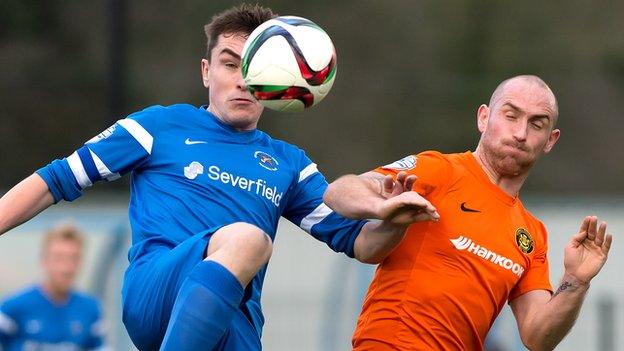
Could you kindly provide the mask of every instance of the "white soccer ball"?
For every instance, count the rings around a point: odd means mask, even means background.
[[[336,53],[331,39],[323,29],[311,21],[304,18],[293,16],[282,16],[267,21],[262,24],[251,33],[244,46],[242,54],[242,72],[245,83],[252,95],[266,107],[280,111],[301,111],[317,104],[327,95],[332,86],[336,76]]]

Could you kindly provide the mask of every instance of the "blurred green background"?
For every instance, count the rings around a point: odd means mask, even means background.
[[[332,92],[319,106],[300,114],[265,112],[259,128],[304,148],[330,179],[348,172],[361,172],[423,150],[462,151],[474,148],[478,138],[474,116],[479,103],[486,103],[495,85],[509,76],[526,73],[538,74],[549,83],[559,99],[562,137],[552,154],[539,164],[527,183],[526,192],[569,194],[611,194],[624,189],[621,132],[624,126],[621,115],[624,108],[624,28],[621,24],[624,2],[600,1],[400,1],[260,1],[280,14],[297,14],[317,22],[331,35],[338,52],[338,76]],[[0,5],[0,159],[4,168],[0,175],[0,188],[7,188],[55,157],[64,157],[118,119],[147,105],[186,102],[198,105],[207,104],[207,94],[200,81],[199,62],[206,49],[203,26],[214,14],[240,2],[226,1],[155,1],[1,0]],[[106,186],[106,191],[127,189],[122,182]]]

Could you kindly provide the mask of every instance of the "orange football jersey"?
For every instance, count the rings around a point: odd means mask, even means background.
[[[379,173],[396,175],[401,169],[418,177],[413,189],[430,201],[437,209],[441,217],[438,222],[422,222],[411,225],[403,241],[379,266],[369,288],[353,338],[353,350],[481,350],[488,331],[505,303],[529,291],[539,289],[552,291],[547,258],[547,235],[545,227],[524,208],[519,198],[510,196],[490,180],[471,152],[459,154],[444,154],[428,151],[377,169]]]

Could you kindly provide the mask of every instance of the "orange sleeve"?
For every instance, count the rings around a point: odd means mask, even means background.
[[[426,151],[416,155],[411,155],[387,165],[376,168],[374,171],[385,175],[390,174],[394,177],[401,171],[404,171],[411,175],[416,175],[418,178],[414,185],[413,190],[424,196],[431,194],[435,190],[443,187],[451,181],[452,177],[452,168],[447,158],[442,154],[436,151]]]
[[[527,292],[534,290],[546,290],[552,293],[553,291],[549,276],[549,266],[547,256],[547,245],[546,230],[543,224],[540,221],[541,231],[541,244],[539,249],[535,253],[530,263],[530,267],[525,271],[522,277],[510,293],[508,301],[511,301]]]

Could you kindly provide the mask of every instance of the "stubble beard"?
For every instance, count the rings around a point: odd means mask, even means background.
[[[518,145],[511,142],[499,142],[499,145],[494,145],[492,142],[483,140],[483,152],[487,161],[498,175],[504,177],[517,177],[528,173],[536,161],[536,158],[530,158],[523,154],[514,154],[509,152],[508,150],[510,146],[518,148],[525,152],[530,153],[525,146]]]

